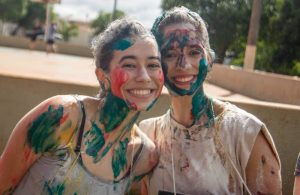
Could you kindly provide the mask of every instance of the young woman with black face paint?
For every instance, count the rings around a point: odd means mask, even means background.
[[[86,96],[72,95],[61,95],[50,98],[40,104],[23,117],[15,127],[0,160],[0,194],[125,194],[132,182],[140,179],[151,170],[157,161],[157,156],[154,143],[134,124],[141,110],[148,110],[160,94],[164,82],[161,66],[159,50],[153,35],[138,22],[130,19],[122,19],[114,22],[101,34],[94,40],[93,47],[96,65],[96,74],[101,88],[99,97],[95,98]]]
[[[207,29],[203,19],[197,14],[183,7],[178,7],[164,13],[156,19],[152,29],[158,43],[162,57],[162,63],[165,79],[165,85],[168,89],[171,97],[170,110],[163,116],[142,121],[140,126],[156,144],[159,154],[159,162],[152,174],[143,180],[143,194],[225,194],[281,194],[280,161],[271,136],[263,123],[254,116],[232,105],[207,96],[203,88],[203,83],[214,58],[214,54],[210,47]]]

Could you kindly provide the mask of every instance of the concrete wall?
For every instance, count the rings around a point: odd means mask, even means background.
[[[218,64],[214,64],[213,68],[209,75],[209,82],[216,85],[227,89],[234,92],[254,98],[260,100],[282,103],[289,104],[300,105],[300,77],[293,77],[276,74],[269,73],[258,71],[250,71],[244,70],[238,67],[226,66]]]
[[[11,77],[3,75],[0,75],[0,105],[1,109],[0,116],[0,154],[3,149],[6,142],[13,128],[17,122],[23,115],[40,102],[51,96],[59,94],[76,94],[95,95],[99,89],[95,86],[95,87],[47,81],[31,79]],[[284,194],[291,194],[292,192],[293,178],[294,180],[293,174],[296,158],[300,148],[300,144],[299,140],[300,136],[300,122],[299,118],[300,114],[300,106],[289,106],[280,104],[254,103],[241,102],[223,98],[225,101],[229,101],[250,112],[257,116],[263,121],[265,122],[273,137],[281,159],[282,164],[283,186]],[[167,110],[169,103],[169,96],[165,94],[160,97],[158,101],[151,110],[141,115],[140,119],[161,115]]]
[[[59,40],[56,44],[58,51],[58,53],[74,55],[86,57],[92,57],[92,53],[90,48],[87,46],[75,45],[67,43],[60,41]],[[0,35],[0,45],[2,46],[18,48],[26,49],[30,48],[28,46],[30,41],[28,38],[15,36],[6,36]],[[34,49],[41,51],[45,51],[46,46],[43,40],[37,40],[36,43],[36,48]]]

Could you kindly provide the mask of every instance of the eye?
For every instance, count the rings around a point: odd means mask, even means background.
[[[174,51],[167,51],[163,56],[164,58],[168,60],[169,58],[169,60],[174,59],[176,59],[178,56],[178,52]]]
[[[120,67],[127,69],[132,69],[136,68],[136,65],[131,63],[126,63],[124,64]]]
[[[203,52],[199,49],[193,49],[189,51],[189,55],[192,56],[197,57],[201,55],[202,53]]]
[[[147,66],[148,68],[153,70],[160,69],[161,68],[161,64],[159,63],[149,63]]]

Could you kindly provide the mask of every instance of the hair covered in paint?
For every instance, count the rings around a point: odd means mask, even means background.
[[[210,63],[211,66],[215,58],[215,54],[214,52],[210,47],[209,38],[206,24],[202,18],[196,13],[191,11],[182,5],[181,7],[176,7],[170,10],[166,11],[160,16],[156,19],[151,30],[155,37],[157,41],[159,47],[161,47],[163,42],[163,37],[164,28],[172,24],[184,23],[188,23],[192,24],[199,33],[198,35],[197,35],[202,42],[207,54],[208,54],[208,59],[207,59]]]
[[[155,39],[151,32],[147,29],[139,22],[136,20],[128,18],[123,18],[114,21],[106,28],[104,32],[101,33],[93,40],[92,45],[93,54],[95,58],[96,67],[101,69],[106,72],[109,72],[109,65],[113,57],[113,53],[117,44],[121,44],[125,45],[130,43],[126,42],[126,39],[135,38],[150,38]]]

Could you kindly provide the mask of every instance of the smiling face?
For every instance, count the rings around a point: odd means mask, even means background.
[[[138,110],[148,110],[158,97],[160,95],[164,81],[160,60],[160,55],[156,44],[153,39],[149,38],[144,39],[125,39],[121,40],[113,46],[114,50],[113,57],[109,66],[110,69],[109,74],[112,94],[124,100],[131,109]]]
[[[163,41],[161,45],[161,49],[163,66],[165,78],[165,84],[171,92],[177,95],[190,95],[194,93],[202,85],[207,73],[207,69],[208,65],[206,59],[206,55],[205,50],[201,41],[197,35],[201,32],[197,32],[195,28],[192,24],[188,23],[182,23],[178,24],[172,24],[165,27],[163,33]]]

